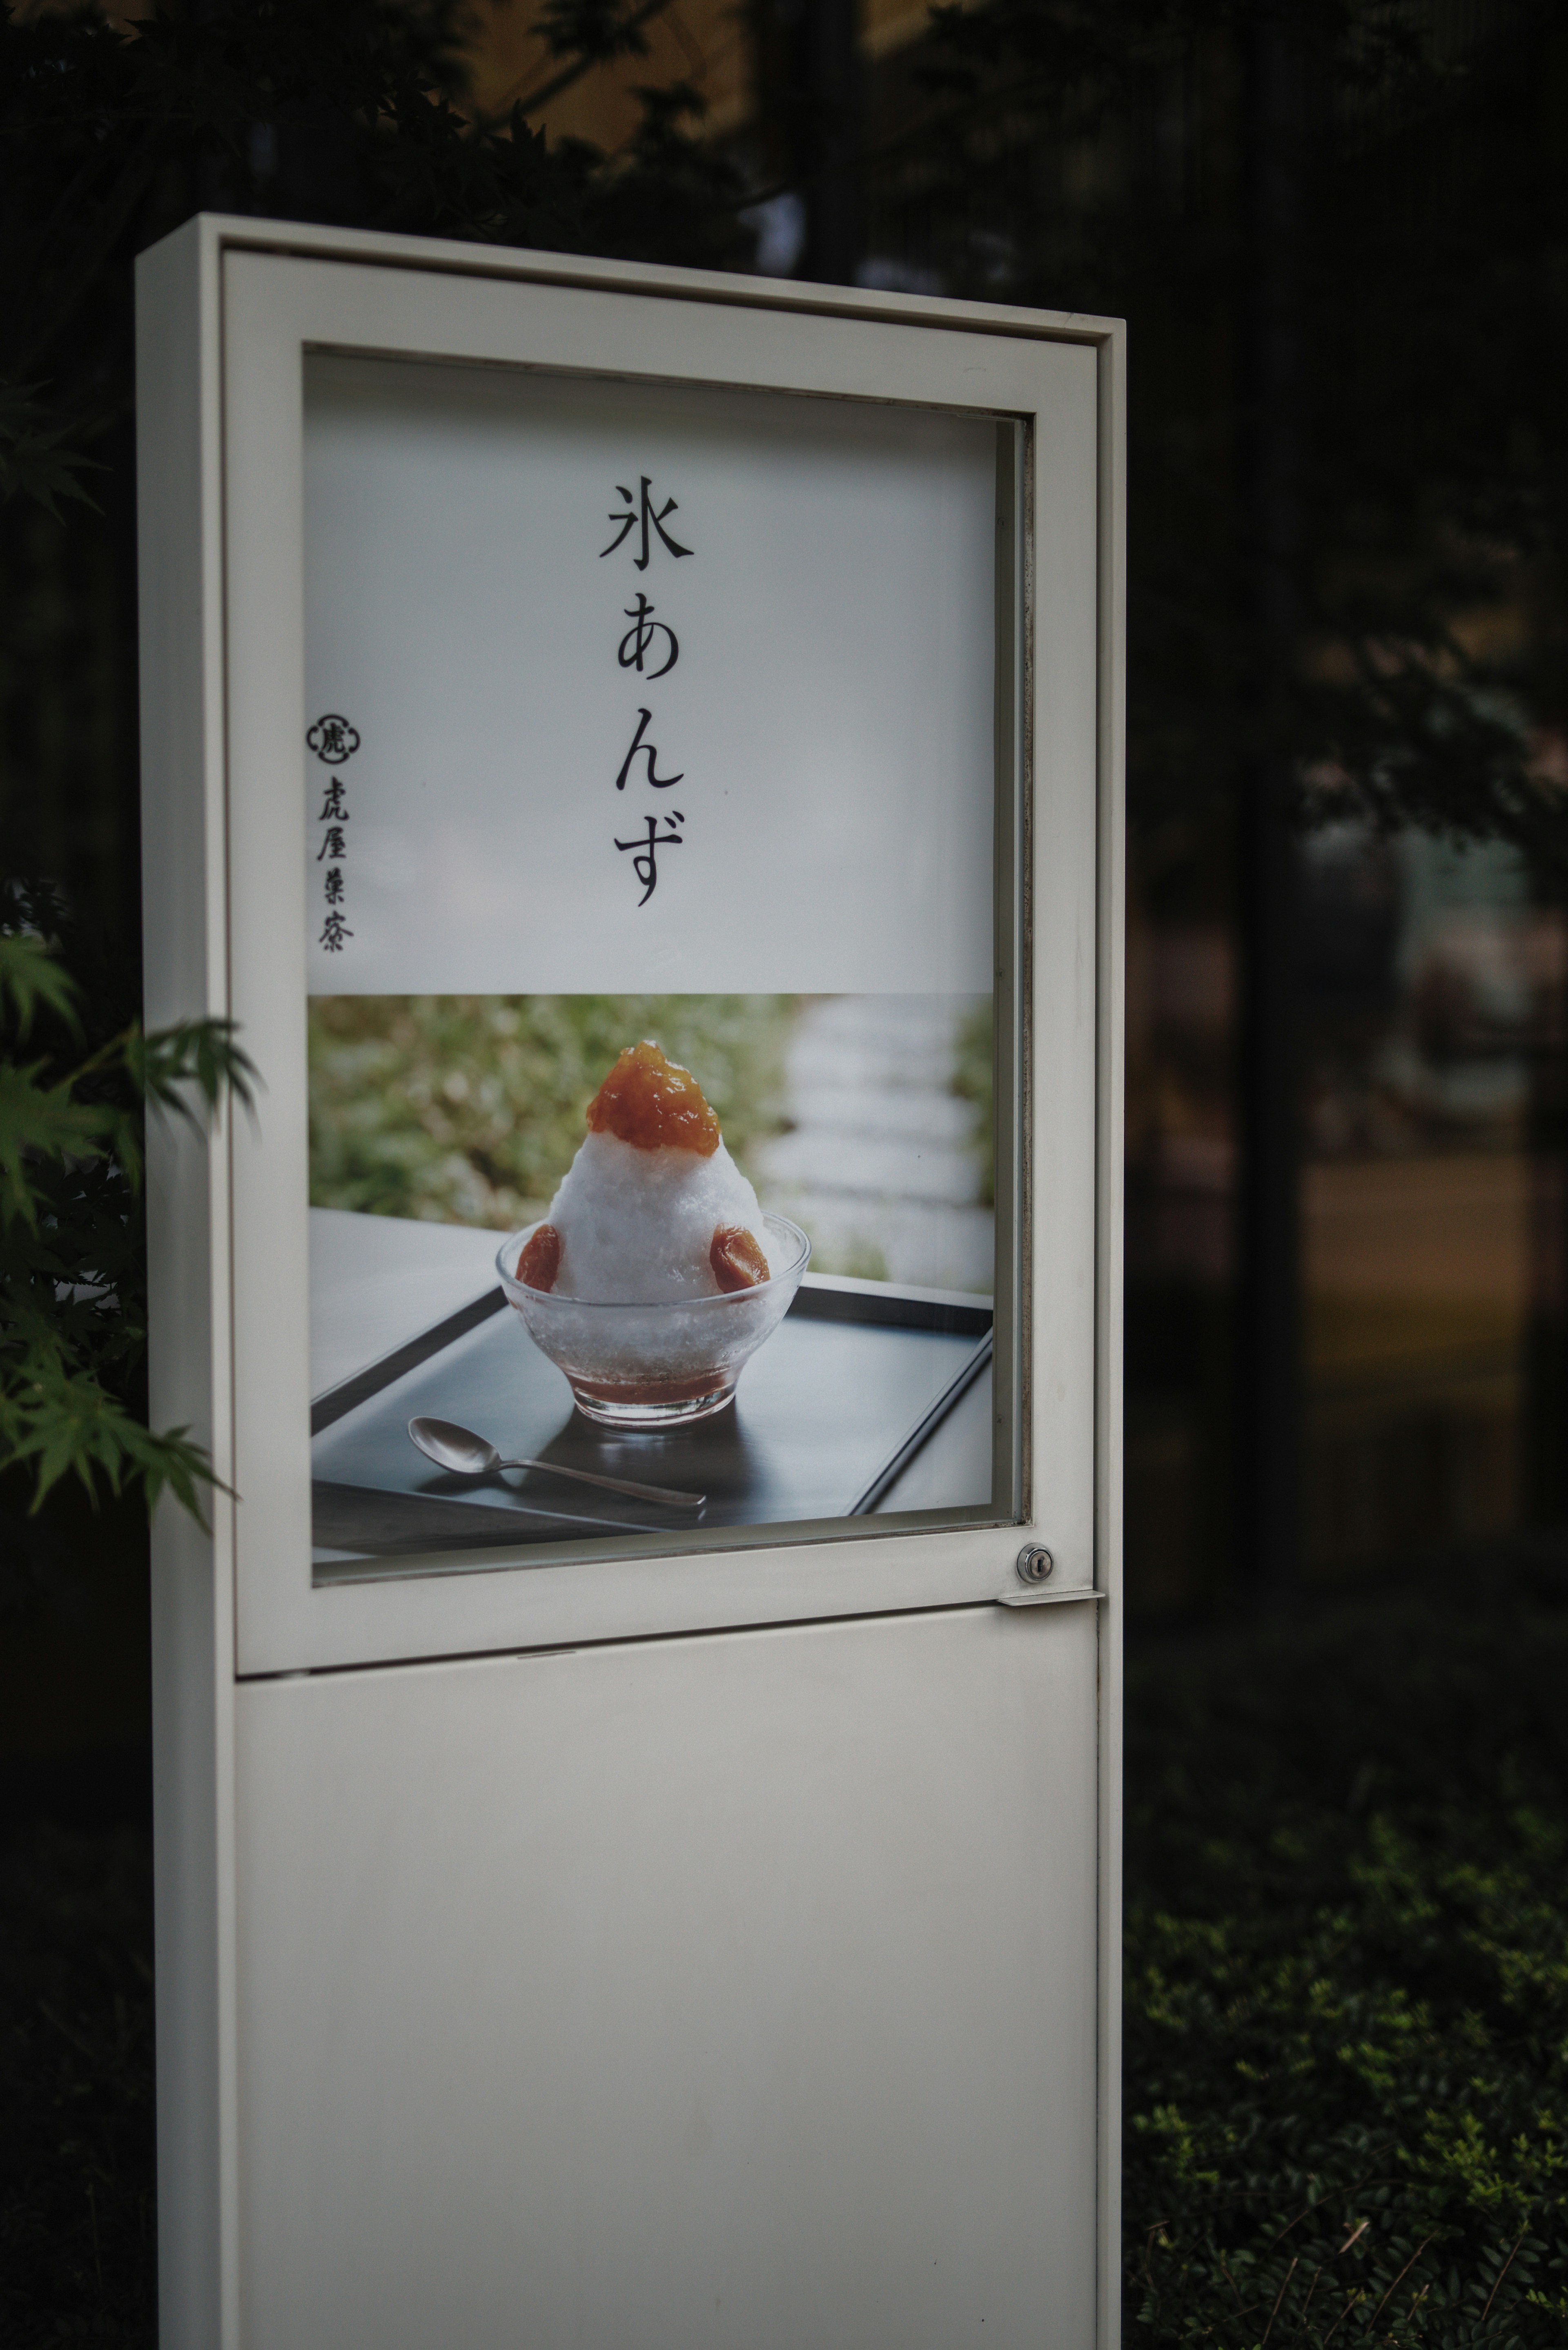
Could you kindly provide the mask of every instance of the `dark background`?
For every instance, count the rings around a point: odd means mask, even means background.
[[[838,0],[756,0],[745,10],[480,7],[472,14],[288,3],[157,7],[131,18],[23,9],[0,32],[0,386],[83,457],[92,503],[0,504],[0,841],[7,871],[56,880],[81,923],[83,970],[106,1020],[135,1007],[140,950],[130,266],[135,253],[202,206],[741,267],[1126,316],[1130,330],[1127,1574],[1134,1654],[1207,1695],[1135,1709],[1132,1787],[1152,1887],[1199,1802],[1183,1762],[1223,1711],[1214,1644],[1256,1637],[1250,1670],[1292,1679],[1280,1627],[1298,1626],[1340,1695],[1367,1653],[1356,1608],[1382,1609],[1385,1710],[1410,1694],[1397,1663],[1489,1597],[1497,1687],[1426,1711],[1394,1774],[1514,1701],[1521,1652],[1494,1629],[1554,1607],[1568,1502],[1564,1471],[1568,469],[1568,25],[1532,0],[986,1],[887,31]],[[0,1795],[14,1828],[16,2075],[55,2170],[19,2152],[5,2241],[26,2251],[20,2340],[141,2340],[149,2298],[144,1847],[149,1796],[145,1534],[138,1508],[63,1492],[35,1518],[16,1470],[0,1474]],[[1345,1765],[1340,1807],[1361,1783],[1356,1731],[1302,1731],[1301,1785]],[[1542,1690],[1518,1736],[1560,1796]],[[483,112],[519,88],[506,59],[529,36],[523,113]],[[56,2301],[99,2331],[52,2332]]]

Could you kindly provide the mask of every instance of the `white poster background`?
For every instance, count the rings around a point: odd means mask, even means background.
[[[988,422],[881,406],[312,355],[306,366],[306,673],[310,719],[341,714],[360,743],[336,768],[305,754],[311,993],[990,992],[992,982],[995,440]],[[641,674],[618,660],[640,592],[679,639],[679,660],[656,681],[669,641],[658,636]],[[331,777],[341,782],[342,945],[324,946]],[[665,835],[678,808],[681,845],[658,848],[658,882],[647,904],[633,863],[651,814]],[[641,477],[685,556],[674,556],[653,530],[642,571]],[[615,784],[646,708],[660,790],[639,751],[623,790]],[[635,525],[608,555],[625,505],[618,485],[629,487]]]

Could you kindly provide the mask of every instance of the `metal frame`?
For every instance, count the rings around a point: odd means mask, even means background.
[[[148,1020],[234,1015],[268,1082],[258,1126],[223,1118],[204,1148],[171,1133],[153,1139],[149,1189],[153,1422],[187,1424],[242,1501],[217,1496],[209,1535],[165,1503],[154,1530],[161,2251],[166,2342],[239,2342],[234,1699],[244,1679],[763,1625],[965,1607],[1016,1596],[1020,1543],[1048,1546],[1056,1567],[1032,1603],[1099,1599],[1099,2350],[1119,2338],[1120,1253],[1124,339],[1119,323],[1064,315],[205,215],[141,258],[138,308]],[[303,705],[299,503],[300,355],[308,347],[715,383],[968,410],[1022,426],[1019,500],[1023,955],[1001,979],[1023,1024],[1023,1326],[1009,1350],[1022,1378],[1020,1522],[799,1543],[779,1535],[746,1554],[743,1579],[713,1551],[645,1564],[606,1558],[545,1575],[521,1568],[316,1588],[309,1580],[302,907],[296,777]]]

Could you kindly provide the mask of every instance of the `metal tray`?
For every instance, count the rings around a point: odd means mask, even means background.
[[[607,1534],[680,1534],[694,1527],[768,1524],[868,1514],[992,1360],[991,1305],[808,1277],[779,1330],[744,1368],[734,1406],[711,1419],[658,1436],[620,1437],[590,1424],[575,1410],[564,1378],[537,1349],[497,1287],[317,1401],[312,1412],[314,1534],[318,1579],[352,1572],[355,1560],[525,1543],[601,1542]],[[408,1419],[421,1412],[460,1422],[511,1452],[706,1492],[704,1511],[663,1510],[535,1471],[506,1471],[483,1482],[443,1474],[417,1451],[407,1433]],[[990,1488],[944,1496],[945,1507],[987,1506]]]

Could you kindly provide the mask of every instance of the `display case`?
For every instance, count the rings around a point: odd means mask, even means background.
[[[148,1016],[232,1018],[261,1076],[254,1111],[158,1141],[151,1175],[154,1414],[208,1443],[220,1480],[207,1532],[165,1507],[155,1534],[162,2310],[170,2344],[477,2341],[945,2342],[978,2292],[999,2343],[1114,2341],[1119,1472],[1120,334],[1103,320],[208,218],[144,256],[139,286]]]

